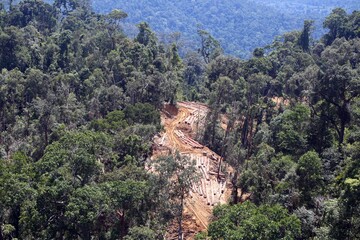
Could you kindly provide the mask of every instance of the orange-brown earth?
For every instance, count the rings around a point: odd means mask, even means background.
[[[215,205],[227,203],[231,190],[230,182],[227,175],[233,170],[225,164],[222,165],[220,178],[218,178],[217,173],[220,157],[210,149],[197,142],[192,138],[196,136],[196,130],[200,128],[204,124],[206,115],[208,111],[208,107],[203,104],[191,102],[179,102],[177,106],[165,105],[162,111],[161,118],[164,129],[154,140],[154,151],[153,158],[178,151],[180,153],[188,156],[196,161],[201,178],[199,182],[193,184],[189,196],[186,200],[183,218],[183,229],[184,239],[193,239],[197,233],[206,230],[212,215],[212,211]],[[169,226],[167,239],[177,239],[177,226],[175,222]]]

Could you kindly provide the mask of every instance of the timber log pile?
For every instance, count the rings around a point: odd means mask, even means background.
[[[191,138],[187,136],[180,130],[175,130],[174,132],[175,134],[182,142],[183,143],[192,147],[192,148],[196,148],[201,149],[205,147],[199,143]]]
[[[196,161],[196,165],[201,176],[198,182],[192,184],[190,192],[190,197],[193,197],[193,194],[197,194],[203,198],[204,202],[208,205],[214,206],[220,204],[221,197],[224,192],[226,187],[226,182],[224,173],[219,173],[219,179],[218,177],[218,173],[213,169],[217,169],[218,165],[218,159],[214,160],[210,158],[204,153],[202,156],[196,156],[194,160]]]
[[[179,102],[178,105],[181,106],[185,107],[190,111],[190,115],[184,120],[184,123],[188,125],[193,127],[194,126],[197,124],[199,125],[203,125],[205,123],[205,119],[209,109],[206,105],[199,103],[183,102]]]

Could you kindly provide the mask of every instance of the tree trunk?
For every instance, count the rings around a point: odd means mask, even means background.
[[[221,155],[219,161],[218,169],[217,174],[217,178],[220,179],[221,165],[223,159],[225,159],[225,157],[227,149],[227,139],[230,132],[232,128],[233,122],[231,121],[229,121],[227,125],[226,132],[225,130],[225,135],[223,141],[220,153],[221,153]]]
[[[45,144],[45,148],[48,144],[48,126],[46,123],[44,133],[44,137],[45,139],[44,138]]]
[[[120,223],[119,229],[120,233],[119,234],[119,239],[123,239],[126,235],[126,231],[127,229],[125,219],[125,210],[118,210],[117,213],[119,220],[119,225]]]
[[[220,179],[221,165],[223,157],[221,156],[219,160],[218,168],[217,173],[217,179],[219,180]]]
[[[10,222],[14,227],[15,228],[14,235],[15,238],[19,238],[20,236],[20,211],[21,213],[20,207],[21,206],[17,205],[13,208],[12,208],[10,216]]]
[[[234,173],[234,175],[231,181],[232,183],[232,194],[231,192],[232,198],[232,202],[233,204],[237,204],[239,199],[238,198],[238,193],[237,180],[237,176],[238,174],[236,170]]]
[[[239,199],[239,202],[244,202],[242,200],[244,192],[242,189],[241,192]]]
[[[178,219],[178,240],[183,240],[182,231],[182,224],[183,212],[184,198],[184,194],[182,194],[181,197],[180,209]]]
[[[241,142],[243,147],[245,147],[247,144],[248,127],[248,116],[246,116],[244,121],[242,130],[241,135]]]
[[[264,116],[265,116],[266,113],[267,112],[263,110],[265,109],[261,109],[260,113],[258,114],[256,118],[257,118],[257,126],[260,126],[262,124]]]
[[[211,140],[211,146],[213,149],[215,145],[214,141],[215,143],[216,127],[216,123],[218,115],[217,113],[217,109],[216,108],[216,113],[213,114],[211,121],[212,121],[211,126],[211,135],[212,133]]]
[[[342,145],[344,141],[345,132],[346,124],[350,123],[351,119],[350,109],[349,102],[345,100],[343,104],[342,105],[338,107],[338,114],[340,119],[339,138],[339,151],[342,147]]]
[[[0,227],[0,240],[4,240],[3,234],[2,227]],[[1,216],[0,219],[0,223],[3,223],[3,220]]]
[[[341,122],[339,136],[339,147],[341,148],[342,145],[344,141],[345,129],[345,124],[342,119]]]
[[[253,134],[254,124],[254,120],[252,116],[249,122],[250,126],[250,130],[247,137],[248,140],[247,141],[248,157],[252,156],[251,155],[252,145]]]

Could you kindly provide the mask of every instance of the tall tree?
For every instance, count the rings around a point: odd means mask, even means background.
[[[323,24],[324,27],[329,29],[329,33],[327,33],[324,37],[325,42],[327,45],[331,45],[334,40],[339,37],[343,37],[345,33],[345,26],[347,19],[347,14],[345,10],[341,8],[335,8],[337,9],[333,9],[332,13],[326,18]]]
[[[167,185],[165,189],[167,189],[169,198],[168,200],[172,202],[173,208],[174,208],[173,213],[175,216],[178,226],[178,240],[183,240],[183,229],[182,225],[185,200],[189,193],[192,184],[198,181],[198,176],[195,165],[195,162],[186,156],[182,156],[177,152],[175,156],[163,157],[159,158],[156,164],[156,171],[162,174],[161,178],[164,178],[165,182]]]
[[[351,121],[350,109],[352,104],[360,94],[360,81],[358,75],[358,71],[360,64],[360,56],[359,52],[360,46],[360,39],[347,40],[343,38],[336,40],[322,52],[322,62],[320,66],[322,71],[317,82],[316,89],[316,93],[320,94],[324,102],[316,96],[314,96],[318,103],[322,110],[318,111],[325,116],[335,129],[337,131],[339,147],[344,143],[345,129]]]
[[[310,203],[312,197],[314,197],[314,194],[320,194],[318,190],[320,189],[323,183],[323,168],[321,160],[316,152],[310,151],[300,157],[296,171],[299,176],[299,188],[302,192],[302,198],[305,203]]]
[[[312,26],[314,22],[315,21],[307,20],[305,21],[304,22],[304,26],[302,31],[300,35],[299,42],[299,44],[304,51],[309,51],[310,46],[310,42],[311,38],[310,37],[312,29]]]
[[[207,31],[199,29],[198,32],[199,37],[200,35],[200,47],[198,51],[202,56],[205,62],[205,63],[209,63],[209,62],[217,57],[222,54],[222,49],[219,42],[208,33]]]

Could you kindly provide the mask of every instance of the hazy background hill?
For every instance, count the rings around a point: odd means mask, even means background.
[[[130,35],[135,34],[135,28],[131,27],[134,24],[144,21],[148,22],[155,31],[161,36],[175,32],[181,32],[182,38],[188,45],[194,46],[198,43],[196,31],[198,27],[209,31],[214,37],[220,41],[226,53],[242,57],[248,57],[253,49],[259,46],[263,46],[271,43],[275,36],[281,35],[282,33],[296,29],[302,29],[304,19],[312,19],[316,21],[314,36],[318,37],[326,31],[322,27],[322,22],[334,7],[341,7],[350,12],[360,8],[360,0],[325,0],[233,0],[139,0],[135,1],[121,0],[93,0],[93,7],[96,12],[106,13],[116,8],[124,10],[129,16],[126,21],[127,25],[126,29]]]

